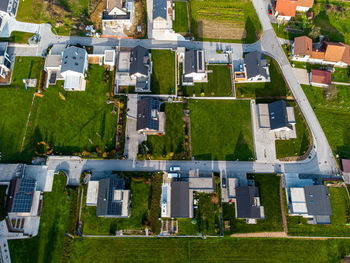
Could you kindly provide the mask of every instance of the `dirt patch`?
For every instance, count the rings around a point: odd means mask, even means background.
[[[232,234],[231,237],[262,237],[279,238],[286,238],[287,236],[288,235],[284,232],[259,232],[257,233],[246,233],[236,234]]]
[[[96,29],[96,30],[100,31],[101,30],[102,18],[101,13],[102,15],[103,11],[106,7],[106,2],[107,1],[103,0],[96,1],[92,1],[92,2],[96,2],[98,3],[94,5],[94,8],[90,16],[91,21],[94,25]],[[90,5],[89,8],[90,10]]]
[[[215,204],[218,204],[219,202],[219,198],[216,196],[212,196],[211,202]]]
[[[91,64],[99,64],[99,57],[90,57],[92,56],[88,57],[88,63]]]
[[[215,22],[212,20],[200,20],[197,22],[198,30],[198,36],[201,38],[216,38],[227,39],[238,40],[246,38],[246,31],[244,27],[244,22],[239,23],[227,21]]]

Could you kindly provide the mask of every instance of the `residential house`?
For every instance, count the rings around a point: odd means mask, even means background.
[[[312,86],[325,87],[329,87],[330,83],[331,85],[332,79],[331,72],[326,70],[322,70],[312,69],[310,73],[310,83]]]
[[[260,203],[259,191],[258,187],[254,186],[241,186],[236,188],[235,214],[237,219],[246,219],[246,223],[255,224],[257,219],[265,219],[264,208]]]
[[[67,91],[85,91],[86,84],[85,75],[86,71],[88,67],[88,55],[85,49],[73,46],[70,46],[63,51],[61,55],[48,55],[45,61],[44,69],[48,74],[47,83],[46,87],[51,84],[55,84],[57,80],[64,80],[64,89]]]
[[[96,215],[99,217],[126,218],[130,217],[130,190],[125,190],[125,183],[124,179],[117,177],[107,177],[109,178],[104,178],[97,181],[93,180],[89,181],[88,186],[87,192],[86,205],[91,206],[96,206]]]
[[[19,1],[20,0],[1,0],[0,3],[0,16],[3,17],[9,15],[7,16],[11,16],[15,17],[17,12]]]
[[[102,17],[102,27],[104,35],[113,35],[113,29],[120,27],[128,29],[132,25],[133,21],[134,11],[134,0],[107,0],[106,8],[103,12]]]
[[[321,185],[308,185],[310,186],[298,187],[293,187],[289,188],[287,195],[289,206],[289,211],[291,215],[299,216],[303,216],[304,218],[308,218],[308,224],[330,224],[331,222],[330,218],[332,213],[331,205],[327,186]]]
[[[12,68],[12,62],[8,53],[7,54],[8,44],[7,42],[3,42],[1,43],[0,44],[0,77],[4,79],[8,76]]]
[[[337,43],[324,41],[319,48],[312,48],[312,40],[305,36],[301,37],[294,38],[294,42],[292,45],[292,54],[291,59],[297,61],[329,65],[340,67],[347,67],[350,63],[350,46],[342,43]],[[312,50],[310,54],[310,46]]]
[[[117,60],[116,81],[116,93],[119,93],[119,86],[135,86],[135,92],[151,92],[150,88],[152,69],[151,53],[148,50],[141,46],[137,46],[129,51],[119,51]]]
[[[344,181],[348,183],[349,181],[350,183],[350,159],[343,159],[341,160],[342,166],[342,174],[343,172]]]
[[[163,178],[161,202],[161,217],[184,218],[193,218],[194,214],[194,192],[209,193],[215,193],[213,176],[210,172],[210,174],[199,173],[198,171],[193,171],[188,174],[179,174],[180,176],[176,178],[169,178],[165,173],[162,177],[168,177],[165,181]]]
[[[295,129],[295,122],[296,124],[295,117],[294,108],[288,105],[288,103],[282,100],[280,100],[267,104],[258,104],[257,106],[259,125],[260,128],[267,128],[274,132],[285,131],[290,131]]]
[[[244,62],[244,71],[245,81],[248,82],[269,82],[270,80],[268,65],[267,61],[261,53],[257,51],[255,51],[245,55]]]
[[[150,135],[165,134],[165,112],[160,112],[160,100],[156,98],[152,97],[145,97],[138,100],[137,111],[137,131],[140,133]]]
[[[295,16],[296,12],[296,11],[303,12],[307,12],[313,5],[314,0],[277,0],[276,6],[275,11],[276,9],[276,16],[278,20],[283,20],[288,21],[293,17]]]
[[[153,21],[152,30],[165,30],[172,31],[172,11],[173,13],[172,6],[172,0],[153,0],[153,11],[152,13],[153,17]]]
[[[204,51],[202,50],[189,50],[185,52],[183,67],[182,85],[187,86],[193,86],[195,82],[196,83],[201,82],[206,82],[208,81],[208,77],[206,69]]]

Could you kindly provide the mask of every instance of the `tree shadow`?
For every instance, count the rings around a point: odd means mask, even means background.
[[[246,37],[243,42],[246,43],[253,43],[257,40],[256,29],[255,25],[254,24],[250,18],[249,16],[248,16],[245,22],[245,25]]]
[[[232,154],[227,155],[226,160],[232,160],[247,161],[252,159],[250,158],[254,158],[254,155],[249,146],[247,142],[245,136],[244,138],[243,133],[244,132],[240,131],[236,144],[234,153]]]

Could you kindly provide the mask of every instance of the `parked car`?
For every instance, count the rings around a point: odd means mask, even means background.
[[[270,6],[268,6],[268,11],[269,15],[273,15],[273,14],[272,10]]]
[[[225,188],[226,188],[226,177],[222,177],[222,187]]]
[[[171,168],[170,166],[170,171],[173,172],[180,171],[180,167],[176,166],[172,166]]]

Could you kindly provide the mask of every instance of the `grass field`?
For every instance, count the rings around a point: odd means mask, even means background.
[[[0,38],[0,41],[6,42],[17,43],[23,43],[28,44],[28,40],[35,34],[31,33],[17,31],[12,31],[11,34],[12,35],[8,38]]]
[[[153,262],[234,262],[238,261],[255,262],[338,262],[345,254],[349,253],[350,240],[328,240],[324,241],[316,240],[270,239],[225,239],[219,238],[203,240],[199,239],[161,238],[144,239],[142,238],[117,238],[113,239],[109,238],[79,238],[74,241],[73,246],[73,252],[71,256],[71,262],[95,262],[102,258],[104,262],[112,262],[119,261],[128,262],[132,261]]]
[[[151,92],[155,94],[175,94],[175,53],[169,50],[152,50],[152,64],[153,70],[151,78]]]
[[[151,184],[147,181],[142,178],[140,179],[131,179],[129,183],[130,183],[131,196],[131,210],[130,218],[105,218],[96,216],[96,206],[84,206],[82,212],[83,229],[83,233],[87,235],[104,235],[115,234],[115,231],[122,230],[140,230],[144,229],[143,221],[147,218],[148,212],[149,211],[148,202],[150,194],[150,188]]]
[[[165,108],[166,120],[165,135],[161,136],[154,135],[152,136],[147,136],[147,144],[148,152],[151,156],[152,159],[182,159],[184,156],[184,146],[183,148],[184,140],[183,115],[184,108],[183,103],[166,103]]]
[[[26,92],[21,78],[39,78],[42,60],[16,57],[19,63],[16,62],[11,88],[0,88],[0,113],[2,117],[0,121],[0,150],[3,154],[2,162],[31,161],[37,142],[44,141],[54,148],[55,153],[68,155],[82,151],[95,152],[97,147],[103,152],[115,148],[115,130],[117,119],[116,115],[111,113],[113,106],[106,104],[107,94],[110,90],[113,74],[109,72],[110,78],[108,83],[104,83],[104,68],[96,65],[91,65],[88,72],[86,92],[65,92],[61,81],[55,86],[50,86],[43,94],[43,98],[35,98],[24,144],[23,152],[20,153],[21,147],[34,90],[32,87]]]
[[[198,204],[197,225],[198,223],[199,232],[205,235],[218,235],[220,232],[220,208],[218,198],[215,198],[214,194],[199,193],[198,196],[199,201]]]
[[[180,96],[182,94],[185,96],[194,96],[198,97],[203,96],[208,97],[212,96],[225,97],[232,97],[233,95],[232,90],[232,86],[230,69],[225,65],[209,65],[207,70],[212,70],[213,72],[208,74],[208,83],[197,83],[193,86],[181,86],[181,91],[179,91]]]
[[[263,83],[235,83],[236,90],[236,94],[237,98],[252,98],[288,96],[290,93],[277,64],[272,58],[267,58],[268,62],[271,81]]]
[[[189,103],[191,122],[192,155],[198,160],[252,160],[254,157],[250,108],[250,101],[214,100],[190,100]]]
[[[298,107],[295,102],[290,101],[287,103],[291,106],[295,106],[294,107],[296,122],[296,126],[295,124],[296,129],[297,137],[296,139],[282,140],[275,140],[276,150],[276,157],[279,158],[289,157],[296,156],[300,156],[304,155],[307,151],[310,144],[310,135],[305,122]]]
[[[251,1],[247,0],[210,0],[204,1],[198,0],[194,0],[190,2],[191,4],[191,22],[192,32],[197,40],[214,40],[251,43],[255,42],[259,37],[261,30],[261,25]]]
[[[335,155],[339,155],[340,158],[350,158],[350,137],[347,135],[350,128],[350,91],[348,86],[337,86],[336,89],[326,89],[302,85],[304,91],[315,112],[326,135],[332,149]]]
[[[70,249],[69,243],[65,245],[65,233],[69,231],[73,222],[70,213],[71,206],[75,206],[75,202],[77,201],[77,190],[72,188],[66,188],[66,177],[63,175],[55,175],[52,192],[48,192],[44,194],[43,206],[38,236],[28,240],[9,240],[9,245],[11,256],[11,261],[24,263],[28,262],[61,262],[65,253]],[[68,193],[69,199],[67,196]]]
[[[292,235],[311,236],[350,236],[350,228],[346,225],[350,210],[350,202],[346,192],[346,189],[344,188],[329,187],[328,190],[330,195],[330,199],[332,208],[331,225],[308,225],[306,219],[301,217],[287,216],[288,227],[288,234]]]
[[[274,174],[256,174],[252,176],[254,176],[255,183],[259,188],[261,206],[262,204],[264,207],[265,215],[265,219],[257,220],[257,224],[253,225],[246,224],[244,219],[235,219],[235,204],[223,203],[223,220],[230,220],[230,231],[225,231],[224,235],[235,233],[263,232],[276,231],[283,231],[279,192],[280,182],[280,178]]]
[[[340,68],[336,67],[335,70],[336,71],[332,73],[332,79],[337,82],[340,82],[349,83],[350,67],[346,68]]]
[[[174,1],[175,7],[175,19],[173,22],[173,28],[175,32],[183,33],[187,33],[189,30],[188,20],[187,7],[187,2],[179,1]]]

